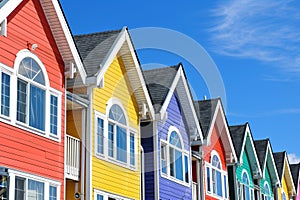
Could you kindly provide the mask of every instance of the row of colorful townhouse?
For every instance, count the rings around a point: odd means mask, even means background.
[[[26,200],[89,199],[93,200],[162,199],[190,199],[273,200],[300,199],[299,188],[300,164],[289,164],[286,152],[273,153],[269,139],[261,140],[254,140],[248,123],[229,127],[220,98],[198,101],[193,100],[182,64],[158,69],[142,70],[127,28],[120,30],[74,36],[71,33],[58,0],[0,0],[0,130],[1,144],[0,167],[0,200]]]

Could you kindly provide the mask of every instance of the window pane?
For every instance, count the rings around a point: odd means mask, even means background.
[[[189,183],[189,169],[188,165],[189,159],[188,161],[188,156],[185,155],[184,157],[185,169],[185,175],[184,173],[185,177],[185,182],[188,183]]]
[[[16,177],[15,180],[15,200],[25,200],[25,179],[18,177]]]
[[[135,164],[135,147],[134,134],[130,134],[130,164],[134,166]]]
[[[4,176],[0,175],[0,199],[3,200],[7,200],[8,198],[8,187],[7,189],[8,185],[7,180],[7,176]]]
[[[166,145],[165,145],[161,143],[161,158],[162,172],[166,174],[167,173],[166,164]]]
[[[170,144],[171,144],[179,148],[182,148],[181,145],[180,139],[178,133],[174,131],[173,131],[170,136]]]
[[[57,124],[58,114],[58,98],[55,96],[51,95],[50,104],[50,132],[55,135],[57,135],[57,131],[58,127],[57,128],[58,122]]]
[[[104,145],[103,147],[104,139],[104,134],[103,136],[104,130],[104,121],[102,119],[98,118],[97,119],[97,152],[101,154],[105,153],[104,152]]]
[[[170,175],[174,177],[175,177],[175,166],[174,159],[175,161],[174,157],[175,158],[174,148],[170,147],[169,150],[169,152],[170,156],[169,154],[170,158]]]
[[[250,188],[249,187],[245,185],[244,190],[245,196],[245,200],[250,200]]]
[[[50,188],[49,195],[49,200],[57,200],[57,187],[53,186],[50,186],[49,190]]]
[[[108,156],[113,157],[114,157],[113,143],[114,139],[114,125],[110,124],[108,124]]]
[[[244,184],[249,185],[249,181],[248,176],[246,172],[243,173],[242,181]]]
[[[115,104],[110,108],[109,114],[109,118],[124,125],[126,125],[126,121],[124,113],[121,107]]]
[[[217,195],[219,196],[223,196],[222,193],[222,179],[221,172],[220,171],[216,171],[216,175],[217,187]]]
[[[2,77],[1,92],[1,114],[7,116],[9,116],[10,100],[10,76],[4,73],[2,73]]]
[[[30,86],[30,98],[29,117],[29,124],[30,126],[44,131],[45,129],[45,91],[35,86],[31,85]]]
[[[211,179],[210,174],[210,168],[208,167],[206,167],[206,181],[207,191],[210,192],[211,192],[211,187],[210,180],[211,180],[210,177]]]
[[[98,194],[97,195],[97,200],[103,200],[104,199],[102,195]]]
[[[127,141],[126,130],[118,126],[117,127],[117,142],[116,140],[117,144],[117,160],[121,161],[126,163],[127,161]]]
[[[214,155],[212,159],[212,166],[217,167],[219,169],[221,169],[219,157],[218,159],[218,156]]]
[[[175,162],[176,166],[175,164],[176,174],[176,178],[182,181],[183,181],[183,163],[182,156],[182,152],[181,152],[177,150],[175,150],[176,161]]]
[[[29,179],[28,182],[28,200],[44,200],[44,183],[32,180]]]
[[[216,170],[214,169],[212,169],[212,189],[214,194],[217,194],[217,185],[216,174]]]
[[[228,196],[227,191],[227,180],[226,175],[223,176],[224,188],[225,198],[229,197]]]
[[[29,57],[25,57],[20,63],[19,69],[18,73],[29,79],[34,81],[40,84],[45,85],[45,82],[43,73],[40,67],[37,62],[33,59]]]
[[[26,110],[27,104],[26,106],[27,92],[27,83],[19,79],[18,78],[17,93],[17,120],[21,122],[26,123]]]

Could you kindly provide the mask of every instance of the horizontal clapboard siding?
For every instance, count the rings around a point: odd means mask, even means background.
[[[8,16],[7,37],[0,37],[0,62],[9,67],[14,68],[14,63],[17,53],[22,50],[27,48],[27,41],[38,44],[38,48],[32,53],[36,54],[43,63],[46,69],[51,87],[62,92],[61,111],[61,142],[57,142],[24,130],[18,128],[5,123],[0,122],[1,152],[0,166],[4,166],[22,171],[23,172],[33,174],[61,182],[61,199],[64,199],[64,141],[65,97],[64,68],[64,64],[40,4],[39,0],[25,0]]]
[[[190,151],[190,145],[189,138],[187,130],[187,126],[184,118],[183,117],[183,112],[181,109],[180,103],[177,97],[173,93],[173,95],[167,108],[168,115],[168,119],[164,123],[158,122],[158,136],[160,139],[167,140],[169,127],[174,126],[179,130],[184,144],[184,148],[186,151]],[[175,182],[160,176],[159,183],[159,191],[160,199],[192,199],[192,186],[188,187]],[[157,156],[160,157],[160,155]],[[160,144],[159,147],[160,149]],[[191,181],[191,176],[190,179]]]
[[[104,88],[93,88],[93,109],[101,113],[106,114],[106,105],[108,100],[113,97],[117,98],[121,101],[128,117],[130,126],[138,131],[136,147],[138,152],[137,159],[137,171],[133,171],[105,161],[93,156],[92,161],[92,187],[103,191],[134,199],[140,199],[140,142],[138,110],[137,102],[131,88],[130,83],[126,74],[126,70],[121,58],[119,57],[114,59],[112,63],[109,67],[104,76]],[[94,117],[92,117],[93,153],[94,151],[94,132],[95,134],[94,125]],[[94,199],[94,193],[91,198]]]

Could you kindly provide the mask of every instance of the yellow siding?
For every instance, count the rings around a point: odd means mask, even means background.
[[[280,194],[279,196],[279,200],[282,200],[282,191],[284,191],[286,195],[286,199],[289,199],[289,196],[292,194],[289,194],[289,191],[292,186],[289,186],[287,181],[286,178],[290,177],[287,175],[288,171],[288,167],[286,159],[285,161],[285,167],[283,173],[282,182],[281,180],[282,186],[282,187],[278,189],[278,194]],[[281,178],[280,176],[279,178]]]
[[[93,110],[96,110],[101,113],[106,114],[106,103],[110,98],[114,97],[120,100],[127,114],[130,127],[131,127],[137,130],[136,147],[138,153],[140,153],[140,141],[138,107],[137,102],[134,96],[127,76],[126,75],[126,70],[122,61],[121,58],[115,58],[113,62],[104,75],[104,88],[93,88]],[[140,175],[139,154],[138,154],[137,167],[137,172],[108,162],[95,157],[93,152],[92,165],[92,199],[94,199],[94,189],[97,189],[122,196],[134,199],[140,199]],[[94,153],[94,140],[95,136],[94,123],[94,112],[92,117],[93,151]]]

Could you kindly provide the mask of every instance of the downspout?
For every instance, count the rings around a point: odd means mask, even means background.
[[[92,111],[93,101],[92,97],[93,87],[91,86],[89,86],[87,90],[88,98],[89,102],[90,102],[88,107],[87,114],[87,120],[88,126],[87,124],[86,141],[87,141],[86,146],[86,170],[86,183],[85,181],[86,189],[85,193],[86,195],[86,199],[92,199],[92,154],[93,156],[92,147],[92,135],[93,135],[91,131],[92,129]]]
[[[154,163],[154,180],[155,180],[154,184],[155,200],[159,200],[159,173],[158,160],[158,154],[157,156],[158,150],[158,138],[157,140],[158,135],[157,122],[158,124],[157,118],[155,115],[155,120],[153,120],[153,145]]]
[[[205,179],[204,181],[204,170],[202,170],[206,168],[204,168],[205,162],[204,164],[203,150],[202,146],[199,146],[200,160],[199,166],[199,170],[200,174],[199,175],[200,187],[199,194],[200,192],[199,198],[201,195],[201,199],[204,200],[205,198],[204,183]]]
[[[142,192],[141,196],[141,200],[144,200],[145,198],[145,179],[144,170],[145,172],[144,167],[144,151],[142,145],[140,146],[141,152],[141,179],[142,181],[141,194]]]
[[[86,136],[86,109],[85,107],[82,111],[82,131],[81,154],[81,186],[81,198],[85,199],[85,187],[84,189],[85,185],[84,183],[85,181],[85,162],[86,144],[85,140]]]
[[[200,170],[201,166],[200,165],[201,159],[197,159],[196,161],[196,165],[197,181],[197,200],[200,200],[200,196],[201,194],[200,189],[201,191],[201,185],[200,187],[201,182],[202,178],[201,180]]]
[[[241,190],[238,190],[239,185],[238,184],[236,172],[236,164],[234,165],[232,165],[233,174],[234,186],[234,192],[235,190],[234,194],[235,198],[233,199],[237,200],[241,200],[240,199],[239,191]]]

